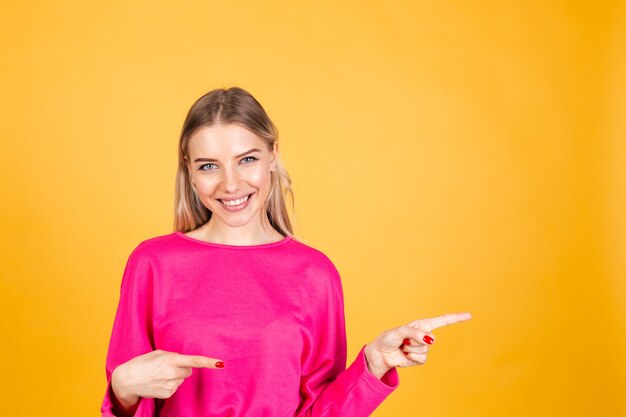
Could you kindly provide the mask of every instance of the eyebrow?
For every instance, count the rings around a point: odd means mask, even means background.
[[[198,162],[218,162],[218,160],[217,159],[209,158],[196,158],[193,163]],[[236,156],[235,155],[235,159],[239,158],[253,152],[260,152],[260,149],[254,148]]]

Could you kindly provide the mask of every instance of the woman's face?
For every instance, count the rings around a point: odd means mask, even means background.
[[[260,138],[244,127],[235,124],[217,125],[199,128],[191,137],[188,144],[188,166],[200,200],[212,213],[212,220],[217,220],[234,227],[246,225],[251,222],[263,222],[266,215],[265,204],[271,188],[271,174],[277,154],[277,142],[272,152],[268,151],[267,146]],[[226,205],[223,200],[229,200],[232,205]]]

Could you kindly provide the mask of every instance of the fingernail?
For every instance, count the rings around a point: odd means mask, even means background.
[[[408,352],[404,351],[402,352],[406,355],[404,356],[408,356]]]
[[[434,339],[427,335],[425,336],[424,336],[423,340],[428,344],[432,344],[434,341]]]
[[[217,362],[216,362],[215,366],[218,368],[224,368],[224,362],[220,361],[219,361]]]
[[[405,338],[403,341],[403,344],[406,345],[410,345],[410,340],[409,338]]]

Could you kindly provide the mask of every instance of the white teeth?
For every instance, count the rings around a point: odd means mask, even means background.
[[[235,200],[230,201],[220,200],[221,201],[226,205],[230,206],[234,206],[239,205],[243,203],[247,200],[249,196],[245,196],[245,197]]]

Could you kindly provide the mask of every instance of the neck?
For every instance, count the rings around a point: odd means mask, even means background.
[[[231,226],[219,221],[214,215],[208,222],[198,228],[198,232],[202,234],[202,239],[210,242],[231,245],[253,245],[274,242],[280,240],[284,237],[270,225],[269,221],[266,217],[264,222],[251,222],[245,225],[236,227]]]

